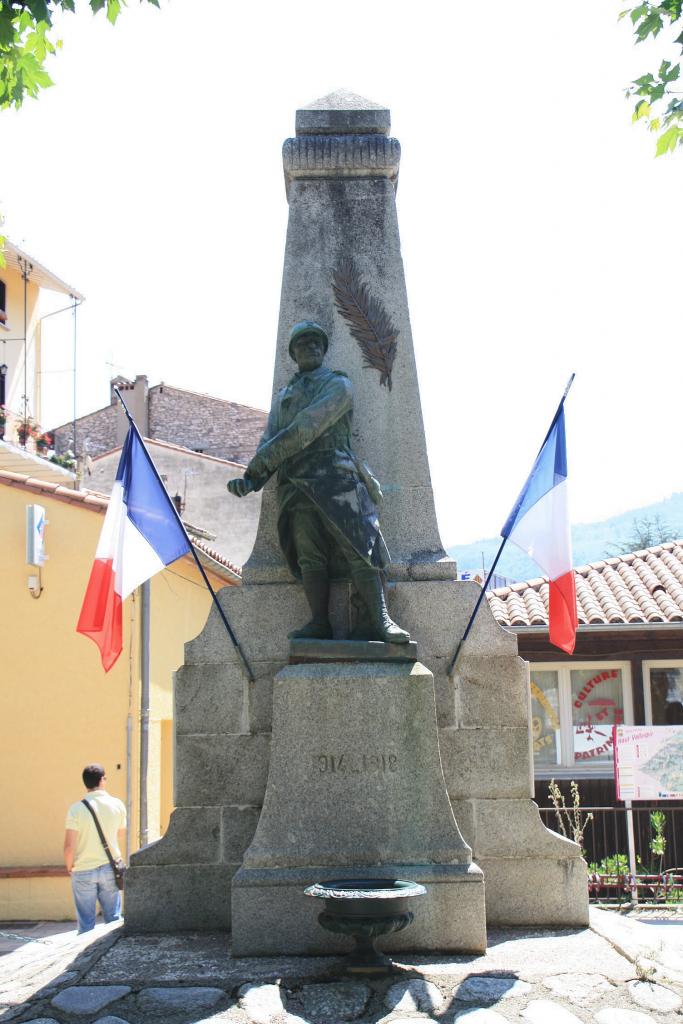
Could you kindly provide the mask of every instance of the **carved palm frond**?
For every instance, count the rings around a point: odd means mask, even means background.
[[[381,302],[370,294],[367,284],[363,282],[351,260],[344,260],[333,274],[333,289],[336,307],[349,326],[351,334],[357,341],[364,357],[364,365],[380,372],[380,385],[392,388],[391,375],[397,347],[398,331]]]

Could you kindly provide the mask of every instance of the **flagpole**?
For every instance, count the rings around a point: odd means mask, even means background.
[[[491,567],[486,577],[477,601],[464,632],[458,644],[446,674],[450,675],[454,669],[461,649],[466,641],[484,597],[488,583],[492,576],[507,541],[507,535],[502,541]],[[539,449],[540,454],[557,422],[570,389],[575,378],[575,372],[570,377],[549,428]]]
[[[246,670],[248,680],[253,683],[255,679],[253,671],[240,645],[205,571],[175,505],[169,497],[168,502],[188,543],[198,569],[210,593],[214,603],[233,644],[239,655]],[[114,386],[113,390],[120,401],[130,425],[136,433],[141,442],[141,447],[156,478],[166,494],[166,489],[146,447],[135,422],[126,405],[118,388]]]
[[[486,576],[476,603],[465,630],[458,644],[455,652],[449,666],[447,674],[450,675],[454,670],[460,651],[468,636],[485,595],[488,583],[493,574],[500,557],[508,539],[504,537],[489,571]]]

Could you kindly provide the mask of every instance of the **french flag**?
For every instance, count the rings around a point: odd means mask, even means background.
[[[122,452],[76,631],[91,638],[99,648],[103,667],[106,673],[114,665],[122,650],[122,602],[139,586],[166,566],[191,550],[190,542],[173,505],[157,473],[136,427],[131,423]]]
[[[529,476],[501,532],[501,536],[511,541],[529,556],[549,579],[549,641],[570,655],[574,652],[576,631],[578,624],[575,582],[572,557],[567,488],[567,462],[564,411],[566,391]]]

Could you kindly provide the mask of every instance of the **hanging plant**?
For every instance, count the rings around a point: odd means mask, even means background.
[[[26,445],[27,440],[38,437],[39,431],[34,422],[29,416],[26,419],[20,422],[17,428],[17,433],[20,445]]]
[[[36,439],[36,446],[39,452],[45,452],[54,446],[54,440],[53,435],[49,432],[45,432],[38,435]]]

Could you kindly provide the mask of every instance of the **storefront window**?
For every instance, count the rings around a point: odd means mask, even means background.
[[[556,671],[545,670],[537,671],[532,670],[531,677],[532,718],[532,736],[535,765],[556,765],[561,763],[561,750],[560,725],[558,675]]]
[[[613,757],[612,725],[624,723],[623,690],[621,671],[616,668],[570,670],[574,748],[575,763],[598,761],[611,761]]]
[[[647,724],[658,725],[683,725],[683,664],[644,662],[644,679],[646,691],[646,716],[649,720]]]
[[[532,664],[530,673],[532,718],[531,723],[535,773],[540,778],[571,778],[585,774],[608,776],[613,772],[613,725],[633,723],[632,712],[630,666],[625,662],[599,663],[575,662],[570,664],[554,663]],[[683,661],[679,669],[683,674]]]

